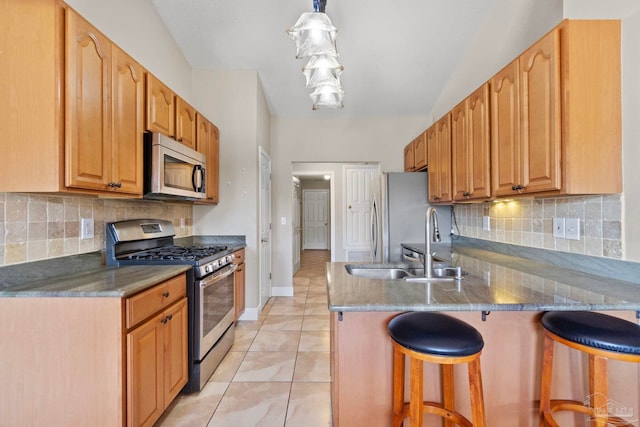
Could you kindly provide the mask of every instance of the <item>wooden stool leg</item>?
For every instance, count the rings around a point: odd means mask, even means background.
[[[410,406],[409,410],[410,420],[410,427],[422,427],[423,413],[423,363],[421,360],[414,358],[410,358]]]
[[[589,377],[590,391],[591,395],[589,397],[593,411],[593,415],[596,427],[606,427],[608,415],[608,385],[607,360],[605,357],[594,355],[589,355]]]
[[[484,411],[484,405],[482,381],[480,358],[478,357],[471,361],[468,366],[469,374],[469,380],[473,427],[485,427],[486,421]]]
[[[539,427],[544,427],[548,425],[545,420],[545,416],[544,414],[550,411],[550,401],[553,363],[554,340],[545,333],[544,340],[543,360],[542,369],[540,404],[540,414]]]
[[[392,427],[400,427],[403,421],[404,403],[405,396],[404,395],[405,369],[405,356],[394,344],[393,357],[393,418]]]
[[[444,407],[451,411],[455,411],[455,399],[454,386],[453,369],[453,365],[442,364],[441,367],[442,395],[443,403]],[[453,427],[457,424],[450,420],[445,420],[444,427]]]

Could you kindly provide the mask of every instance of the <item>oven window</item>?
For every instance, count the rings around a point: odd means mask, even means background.
[[[221,321],[228,312],[234,308],[234,284],[233,273],[217,282],[203,289],[202,290],[202,336],[204,337],[214,329]]]

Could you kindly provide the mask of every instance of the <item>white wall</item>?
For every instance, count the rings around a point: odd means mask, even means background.
[[[259,297],[258,218],[258,147],[261,143],[268,153],[270,142],[268,112],[256,70],[193,70],[194,102],[196,107],[219,128],[220,144],[220,203],[215,206],[194,206],[194,234],[219,235],[245,235],[247,240],[246,257],[246,309],[258,311]]]
[[[151,1],[111,0],[106,1],[86,0],[68,0],[65,2],[91,23],[116,44],[188,102],[192,104],[191,68],[157,12]]]
[[[293,234],[290,226],[293,209],[293,201],[291,187],[292,162],[319,162],[330,163],[334,162],[353,163],[367,161],[380,163],[382,171],[403,171],[403,152],[402,148],[426,128],[428,123],[426,117],[381,117],[354,119],[297,119],[281,117],[272,117],[272,155],[273,217],[279,219],[273,223],[273,285],[279,287],[292,287],[292,242]],[[340,200],[336,200],[336,215],[340,215],[338,204]],[[286,217],[286,225],[281,225],[280,217]]]

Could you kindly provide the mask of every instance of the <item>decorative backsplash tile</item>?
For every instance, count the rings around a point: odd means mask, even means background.
[[[493,241],[580,254],[622,259],[622,244],[621,199],[619,195],[596,196],[522,199],[478,204],[455,205],[454,210],[460,235]],[[580,218],[580,241],[553,237],[553,220],[557,218]],[[490,217],[490,231],[483,230],[483,216]]]
[[[176,229],[177,237],[191,236],[193,227],[192,205],[186,204],[139,200],[101,199],[89,197],[80,197],[11,193],[0,193],[0,266],[90,252],[104,249],[105,241],[105,224],[114,221],[141,218],[154,218],[172,220]],[[80,218],[94,218],[94,239],[80,239]],[[179,227],[183,218],[186,227]]]

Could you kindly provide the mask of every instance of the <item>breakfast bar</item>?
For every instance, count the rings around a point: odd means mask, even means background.
[[[581,262],[597,262],[587,259],[576,260],[574,269],[552,263],[480,249],[471,245],[455,245],[439,250],[437,257],[449,261],[449,265],[462,268],[464,274],[461,280],[422,283],[398,279],[375,279],[349,274],[346,267],[357,263],[328,263],[326,272],[331,323],[331,367],[334,427],[355,425],[386,426],[391,424],[392,368],[392,346],[387,330],[388,321],[402,311],[434,311],[443,312],[469,323],[482,334],[485,344],[481,358],[487,426],[537,426],[542,358],[542,328],[539,321],[545,311],[598,311],[635,322],[640,305],[640,285],[629,280],[586,273],[589,269],[580,267]],[[564,348],[557,348],[554,370],[556,378],[552,392],[580,401],[588,399],[587,359]],[[609,404],[635,422],[640,406],[638,387],[638,368],[636,364],[617,362],[610,364],[609,381],[610,387]],[[424,391],[428,399],[439,400],[439,372],[426,365]],[[456,376],[456,406],[464,413],[470,413],[465,372]],[[561,425],[583,425],[584,419],[572,414],[562,414]]]

